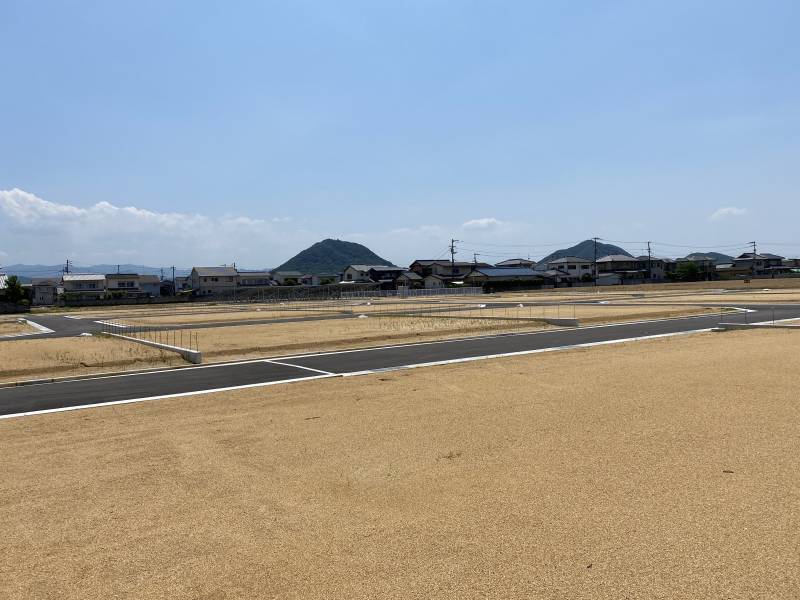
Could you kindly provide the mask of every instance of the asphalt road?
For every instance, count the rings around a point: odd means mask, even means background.
[[[722,322],[759,322],[795,318],[800,318],[800,306],[796,305],[747,306],[755,312],[703,316],[547,331],[466,338],[461,339],[285,357],[264,360],[212,365],[154,372],[4,388],[0,389],[0,416],[16,415],[118,402],[142,400],[175,395],[185,395],[237,387],[267,385],[314,377],[328,377],[499,355],[540,351],[585,344],[607,343],[635,338],[686,333],[710,329]]]

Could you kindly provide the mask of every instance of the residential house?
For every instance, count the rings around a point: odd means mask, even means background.
[[[233,267],[194,267],[189,276],[193,293],[202,296],[223,293],[235,292],[238,280],[238,271]]]
[[[321,274],[306,274],[301,277],[300,282],[303,285],[316,286],[333,284],[339,282],[341,278],[341,274],[331,273],[323,273]]]
[[[352,282],[361,282],[365,283],[374,282],[394,282],[397,278],[404,270],[403,268],[386,265],[373,265],[353,264],[346,267],[343,272],[343,281]]]
[[[767,276],[773,274],[783,266],[784,257],[768,253],[760,253],[754,254],[751,252],[740,255],[734,259],[732,264],[717,265],[716,272],[722,275],[731,276]]]
[[[186,291],[191,289],[191,278],[187,276],[176,276],[175,281],[175,294]]]
[[[102,274],[83,274],[65,273],[62,280],[65,295],[74,298],[91,299],[104,298],[106,291],[106,276]]]
[[[410,288],[418,288],[424,286],[424,278],[417,273],[410,271],[405,271],[399,275],[396,281],[396,285],[399,287]]]
[[[270,271],[238,271],[238,285],[242,287],[259,287],[272,285],[272,275]]]
[[[380,267],[374,267],[369,269],[368,274],[371,280],[380,284],[382,289],[394,289],[396,286],[396,281],[401,274],[406,270],[399,267],[388,267],[382,266]]]
[[[543,282],[543,277],[541,273],[526,267],[489,267],[474,269],[464,277],[464,282],[471,286],[496,287],[506,287],[541,286]]]
[[[461,279],[475,268],[492,267],[489,263],[475,261],[471,262],[456,261],[451,263],[449,260],[417,260],[410,264],[409,269],[423,277],[430,275],[436,275],[444,278],[455,279]]]
[[[135,273],[116,273],[106,275],[106,286],[108,294],[113,298],[127,297],[127,298],[140,296],[140,275]]]
[[[613,273],[617,275],[622,279],[646,279],[647,275],[647,270],[645,265],[635,258],[630,256],[617,254],[618,255],[608,255],[597,260],[598,277],[603,274]]]
[[[53,305],[57,301],[58,297],[64,291],[59,278],[32,278],[32,301],[34,305]]]
[[[153,298],[160,297],[162,284],[161,279],[156,275],[146,275],[140,275],[139,279],[140,295],[146,297]]]
[[[669,274],[675,271],[677,263],[672,259],[643,255],[636,257],[640,268],[644,270],[646,278],[655,281],[659,281],[667,279]]]
[[[593,271],[593,262],[589,260],[573,256],[569,256],[549,261],[546,265],[546,271],[556,271],[560,274],[556,276],[561,282],[577,282],[583,280],[591,280]]]
[[[282,286],[299,285],[303,274],[297,271],[279,271],[272,273],[272,279],[278,283],[277,284]]]
[[[516,258],[506,260],[496,263],[495,267],[505,267],[528,268],[532,268],[536,266],[536,261],[528,259]]]
[[[423,277],[423,287],[427,289],[433,289],[444,288],[448,286],[449,279],[435,274],[431,274]]]
[[[791,269],[800,269],[800,258],[786,258],[782,260],[782,265]]]

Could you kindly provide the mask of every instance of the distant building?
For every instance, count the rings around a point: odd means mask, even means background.
[[[191,280],[189,276],[176,276],[175,281],[175,294],[186,291],[191,289]]]
[[[272,278],[276,281],[278,285],[298,285],[303,275],[301,272],[295,271],[278,271],[273,273],[272,274]]]
[[[272,275],[270,271],[238,271],[238,285],[244,287],[253,287],[268,286],[272,284]]]
[[[32,303],[35,305],[51,305],[55,304],[60,294],[63,293],[63,287],[59,278],[32,278]]]
[[[431,274],[423,278],[423,282],[424,288],[429,289],[434,289],[443,288],[447,287],[449,279],[439,275]]]
[[[145,297],[155,298],[161,296],[161,291],[162,283],[160,279],[157,275],[141,275],[139,280],[140,290],[140,294]]]
[[[543,276],[538,272],[530,268],[522,267],[489,267],[474,269],[464,277],[465,283],[472,286],[495,287],[522,287],[526,285],[531,286],[540,286],[543,282]]]
[[[529,259],[516,258],[514,259],[509,259],[496,263],[495,267],[504,267],[527,268],[532,268],[536,266],[537,262],[533,260]]]
[[[238,273],[236,269],[232,267],[194,267],[189,276],[193,293],[202,296],[235,291],[238,280]]]
[[[707,256],[696,255],[689,258],[690,257],[676,259],[676,263],[677,267],[689,263],[693,263],[697,266],[699,279],[709,280],[717,278],[717,265],[714,258]]]
[[[324,273],[322,274],[306,274],[301,277],[300,282],[303,285],[316,286],[323,285],[327,285],[340,282],[341,274],[329,273]]]
[[[560,275],[557,276],[560,282],[577,282],[586,279],[592,278],[593,270],[593,261],[573,256],[568,256],[548,261],[546,265],[548,271],[557,271]]]
[[[667,279],[669,274],[675,271],[677,263],[673,259],[644,255],[636,257],[641,269],[643,269],[646,277],[654,281],[658,281]]]
[[[372,282],[389,281],[393,282],[404,270],[404,269],[387,265],[375,265],[353,264],[347,266],[343,272],[343,281],[368,283]]]
[[[65,273],[62,278],[64,291],[65,295],[75,298],[88,299],[93,299],[104,298],[106,291],[106,276],[102,274],[81,274]]]
[[[733,259],[733,263],[717,265],[716,270],[720,275],[745,277],[750,276],[766,276],[776,274],[776,271],[781,271],[784,266],[783,263],[784,257],[768,253],[744,253]]]
[[[424,277],[431,275],[436,275],[444,278],[455,279],[460,279],[475,268],[491,267],[493,265],[483,262],[470,262],[456,261],[452,263],[448,260],[440,260],[417,260],[412,263],[408,269]]]
[[[608,255],[597,260],[598,276],[612,274],[617,275],[621,280],[630,279],[634,279],[638,280],[647,278],[647,268],[636,258],[624,255],[619,254],[615,255]]]
[[[405,271],[399,275],[396,281],[396,285],[399,287],[410,288],[419,288],[424,286],[424,280],[422,276],[412,271]]]

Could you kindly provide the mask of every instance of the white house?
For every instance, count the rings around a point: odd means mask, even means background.
[[[75,296],[83,298],[103,298],[106,292],[106,276],[102,274],[76,274],[70,273],[63,275],[63,282],[64,292],[66,295]]]
[[[194,267],[189,276],[193,292],[198,295],[212,295],[210,294],[229,292],[235,290],[238,282],[238,271],[233,267]]]

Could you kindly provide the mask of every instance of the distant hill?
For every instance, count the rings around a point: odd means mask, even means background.
[[[568,256],[572,256],[590,260],[594,260],[594,244],[593,240],[586,240],[576,245],[569,248],[558,250],[540,260],[537,264],[544,268],[547,262]],[[633,256],[625,250],[615,245],[597,242],[597,257],[598,259],[608,255],[619,254],[627,256]]]
[[[379,256],[363,245],[356,243],[331,239],[325,239],[304,250],[283,264],[275,268],[275,271],[297,271],[307,274],[339,273],[350,264],[385,265],[394,266],[391,262]]]
[[[715,252],[697,252],[686,255],[686,258],[691,260],[703,256],[707,256],[714,259],[715,264],[729,263],[733,262],[733,257],[728,255]]]
[[[76,273],[93,273],[106,274],[119,272],[155,275],[161,275],[162,267],[151,267],[142,265],[124,264],[117,265],[100,264],[86,266],[70,265],[70,271]],[[60,277],[63,272],[64,265],[35,265],[15,264],[2,267],[2,271],[9,275],[16,275],[24,282],[29,282],[32,278],[49,277]],[[163,267],[164,278],[172,278],[172,267]],[[188,275],[189,270],[175,268],[176,277]]]

